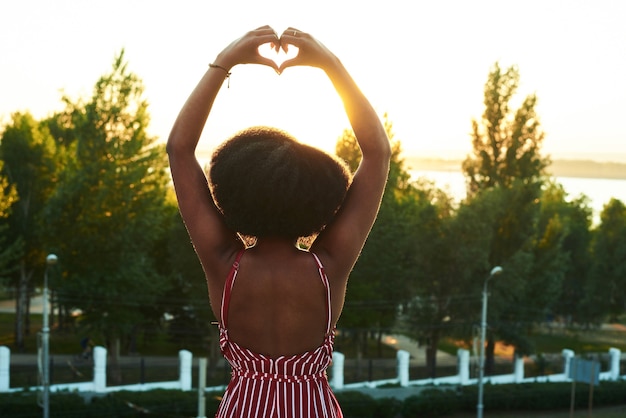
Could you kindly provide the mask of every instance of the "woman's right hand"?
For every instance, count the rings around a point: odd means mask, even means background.
[[[280,41],[280,47],[286,54],[290,46],[298,47],[298,54],[293,58],[284,61],[280,66],[278,72],[282,73],[286,68],[296,66],[307,66],[316,67],[325,70],[338,60],[333,53],[319,41],[311,35],[296,28],[289,27],[281,34]]]
[[[280,40],[274,29],[266,25],[248,32],[229,44],[217,57],[214,64],[218,65],[229,71],[233,67],[238,64],[259,64],[268,66],[272,68],[277,72],[280,72],[279,68],[275,61],[269,58],[262,56],[259,52],[259,47],[266,44],[270,44],[272,48],[278,52],[280,45]]]

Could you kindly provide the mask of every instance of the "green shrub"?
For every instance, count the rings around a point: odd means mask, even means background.
[[[94,397],[91,402],[87,407],[92,417],[100,416],[119,417],[130,417],[143,416],[147,414],[151,417],[192,416],[197,416],[197,391],[184,392],[177,390],[153,390],[155,391],[139,392],[123,391],[110,393],[102,397]]]
[[[564,383],[534,383],[499,385],[485,384],[483,402],[485,409],[496,411],[530,411],[568,409],[571,401],[572,383],[562,382]],[[606,406],[626,404],[626,381],[603,381],[594,388],[593,402],[594,406]],[[477,386],[468,386],[461,389],[460,410],[469,412],[476,410],[477,396]],[[575,387],[575,407],[588,407],[589,395],[589,385],[577,383]]]
[[[335,395],[340,405],[345,418],[376,418],[376,401],[372,397],[357,391],[338,391]]]
[[[447,389],[438,389],[430,388],[421,391],[419,395],[414,395],[406,398],[403,404],[402,412],[403,416],[408,417],[426,416],[427,417],[439,417],[451,414],[459,410],[459,398],[455,391]]]
[[[38,403],[42,396],[33,390],[28,392],[20,392],[0,395],[0,417],[24,418],[29,417],[37,417],[42,416],[43,409]],[[72,417],[80,417],[85,409],[85,403],[81,396],[75,393],[63,393],[51,393],[49,400],[49,409],[51,418]]]
[[[122,391],[105,394],[96,394],[61,392],[50,393],[50,418],[120,418],[141,417],[164,418],[197,416],[197,391],[184,392],[177,390],[154,390],[145,392]],[[442,417],[461,412],[475,413],[477,400],[477,386],[454,388],[419,388],[419,395],[410,396],[403,401],[389,397],[375,398],[358,391],[340,391],[335,394],[346,418],[383,418]],[[570,404],[572,383],[527,383],[529,384],[486,385],[484,393],[484,408],[489,411],[530,411],[567,410]],[[42,416],[42,410],[38,403],[38,393],[33,391],[0,394],[0,417],[22,418]],[[594,388],[593,403],[596,407],[626,404],[626,380],[614,382],[604,381]],[[578,383],[576,387],[576,408],[587,408],[589,399],[589,385]],[[222,393],[206,393],[206,417],[215,416]],[[380,393],[384,394],[385,388]]]
[[[393,398],[381,398],[377,399],[375,407],[375,413],[372,417],[379,418],[392,418],[401,417],[401,413],[403,405],[403,401]]]

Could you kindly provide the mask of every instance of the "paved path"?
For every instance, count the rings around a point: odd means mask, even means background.
[[[42,301],[43,299],[41,295],[31,298],[30,313],[41,314],[43,310],[43,305]],[[0,313],[10,313],[15,312],[16,303],[15,300],[0,300]]]

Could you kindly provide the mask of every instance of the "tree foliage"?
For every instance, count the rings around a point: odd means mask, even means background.
[[[413,237],[406,234],[406,226],[411,220],[411,200],[407,198],[410,188],[408,183],[409,175],[405,169],[401,154],[401,143],[394,138],[392,125],[385,114],[384,125],[388,136],[391,142],[392,152],[389,177],[384,193],[377,219],[360,256],[350,276],[345,307],[338,325],[343,329],[353,331],[356,339],[360,341],[365,335],[363,331],[369,329],[376,330],[380,333],[391,328],[395,322],[397,307],[400,301],[406,297],[406,285],[410,270],[408,266],[412,250],[411,241]],[[342,137],[338,140],[336,152],[339,157],[344,159],[354,171],[358,166],[361,156],[352,130],[345,130]],[[363,350],[364,346],[358,344],[359,349]]]
[[[469,202],[487,192],[492,195],[494,217],[492,218],[493,238],[488,259],[490,266],[502,265],[505,273],[492,284],[493,296],[490,300],[489,319],[490,326],[487,371],[493,366],[494,337],[496,333],[507,343],[514,344],[519,353],[527,354],[532,350],[525,336],[530,325],[544,319],[554,298],[560,291],[566,260],[563,250],[564,225],[557,216],[551,216],[540,223],[542,189],[546,178],[545,170],[550,160],[540,154],[544,136],[535,108],[538,98],[534,95],[527,96],[518,109],[513,109],[511,102],[517,92],[520,77],[518,69],[514,66],[504,69],[496,62],[489,73],[484,90],[484,110],[481,120],[472,120],[472,136],[473,154],[463,162],[463,170],[467,180]],[[481,289],[486,273],[474,277],[475,288]]]
[[[55,115],[49,123],[66,153],[66,160],[54,193],[47,205],[48,241],[58,254],[66,273],[60,283],[55,283],[60,301],[67,310],[80,309],[82,322],[93,334],[93,339],[100,338],[109,345],[120,339],[129,347],[139,329],[149,323],[159,322],[161,313],[154,309],[155,302],[164,289],[164,277],[158,273],[153,255],[164,226],[167,183],[165,151],[146,131],[149,121],[148,104],[142,97],[143,85],[140,79],[128,70],[123,50],[115,59],[110,73],[104,75],[97,81],[91,98],[86,102],[65,100],[67,105],[65,112]]]
[[[604,206],[600,218],[600,224],[593,233],[592,250],[593,259],[592,268],[592,275],[593,279],[589,281],[586,289],[589,295],[596,296],[590,301],[593,310],[589,314],[594,318],[602,318],[608,314],[611,321],[617,321],[618,316],[624,313],[626,306],[626,205],[618,199],[613,198]]]
[[[539,230],[546,230],[550,223],[555,227],[561,226],[562,232],[561,248],[565,259],[565,268],[558,292],[548,293],[554,298],[549,315],[549,319],[563,319],[569,326],[575,323],[586,325],[591,323],[589,300],[586,294],[589,289],[589,284],[592,279],[590,272],[591,260],[590,248],[592,235],[591,230],[592,209],[588,198],[583,195],[571,199],[561,185],[554,182],[549,182],[542,193],[539,226]],[[543,292],[540,282],[537,292]]]
[[[549,158],[541,156],[540,151],[544,138],[539,119],[535,109],[537,98],[534,94],[528,95],[517,110],[511,109],[511,101],[514,97],[519,86],[520,75],[517,67],[513,66],[503,70],[496,62],[490,71],[484,90],[484,111],[481,120],[472,120],[472,135],[473,156],[469,156],[462,164],[468,181],[468,192],[473,193],[496,186],[511,187],[514,181],[520,181],[525,184],[539,183],[549,162]]]
[[[407,232],[415,236],[413,252],[413,265],[410,283],[410,294],[412,298],[405,306],[402,321],[409,334],[425,345],[428,376],[435,377],[437,353],[440,340],[446,337],[462,335],[472,327],[472,320],[476,298],[468,282],[474,272],[483,270],[486,264],[491,237],[489,206],[482,205],[482,200],[477,199],[470,205],[463,202],[458,206],[454,205],[449,196],[424,179],[419,179],[414,183],[417,207],[414,220]]]
[[[17,261],[21,254],[22,244],[21,240],[11,241],[7,233],[8,225],[6,222],[10,214],[11,207],[18,198],[14,185],[10,184],[5,176],[1,174],[3,171],[3,161],[0,157],[0,248],[0,286],[6,285],[5,281],[8,279],[11,273],[15,273]]]
[[[42,211],[56,181],[54,155],[55,145],[45,125],[38,122],[28,113],[14,113],[11,121],[5,128],[0,143],[0,152],[4,161],[3,173],[10,186],[17,194],[17,199],[11,199],[11,216],[7,218],[8,223],[7,232],[8,241],[21,245],[18,264],[13,270],[11,285],[15,288],[16,300],[16,310],[15,345],[18,350],[24,350],[24,336],[29,333],[28,321],[30,297],[35,284],[34,280],[41,277],[45,258],[45,252],[42,241]]]

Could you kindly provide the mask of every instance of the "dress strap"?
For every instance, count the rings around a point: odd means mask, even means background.
[[[331,298],[330,287],[328,278],[326,274],[323,266],[320,260],[316,254],[311,252],[316,261],[318,268],[319,274],[326,291],[326,299],[327,315],[327,319],[326,334],[330,333],[332,329],[332,319]]]
[[[221,309],[221,319],[222,327],[225,328],[227,327],[227,317],[229,304],[232,290],[236,276],[238,272],[239,265],[245,249],[241,249],[238,253],[227,278],[224,286],[222,298]]]

